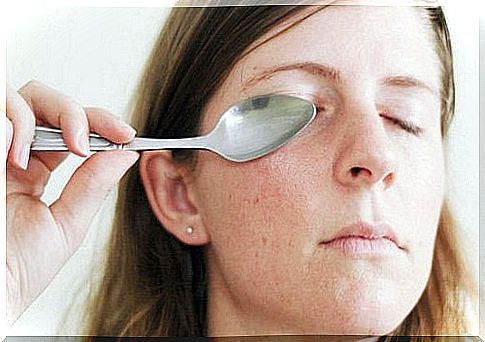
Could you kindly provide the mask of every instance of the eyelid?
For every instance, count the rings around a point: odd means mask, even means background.
[[[378,106],[378,111],[379,115],[392,123],[398,126],[405,131],[416,136],[420,136],[424,131],[420,124],[413,119],[414,118],[405,117],[401,114],[402,115],[397,114],[393,111],[389,110],[389,107],[385,106],[384,107]],[[402,107],[401,110],[405,110]]]
[[[387,120],[399,126],[404,130],[414,135],[419,136],[423,133],[423,129],[420,127],[414,122],[410,120],[400,119],[391,116],[385,115],[380,115],[383,117]]]
[[[338,99],[332,91],[323,91],[329,96],[322,96],[322,92],[311,91],[313,92],[301,92],[297,95],[305,98],[312,102],[317,109],[317,114],[318,114],[328,121],[337,110],[338,112],[339,103]],[[419,137],[423,132],[423,128],[419,126],[416,122],[410,119],[400,118],[399,116],[392,114],[387,108],[379,111],[381,117],[384,117],[385,119],[398,126],[405,131],[411,134]],[[326,110],[330,108],[332,109],[330,111]],[[326,113],[321,114],[325,111]]]
[[[323,91],[305,91],[295,92],[294,95],[308,100],[312,102],[318,110],[321,106],[331,106],[335,108],[339,107],[340,103],[339,95],[330,90],[325,90]]]

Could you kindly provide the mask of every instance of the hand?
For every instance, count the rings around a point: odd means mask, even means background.
[[[6,188],[7,256],[7,314],[9,323],[13,323],[46,287],[80,245],[91,222],[101,204],[123,175],[136,162],[138,153],[120,150],[94,153],[77,169],[57,200],[49,206],[39,200],[52,171],[67,157],[67,153],[51,152],[30,152],[30,147],[33,137],[35,125],[41,125],[59,128],[63,131],[63,137],[70,151],[80,156],[88,156],[88,133],[92,131],[116,143],[126,143],[133,139],[135,132],[131,127],[103,109],[84,108],[66,96],[36,81],[31,81],[17,92],[7,86],[6,117],[7,136],[6,173],[7,184]]]

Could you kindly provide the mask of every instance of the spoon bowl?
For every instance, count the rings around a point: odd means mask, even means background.
[[[249,161],[263,156],[279,148],[287,143],[311,123],[316,113],[314,104],[306,100],[296,97],[284,95],[268,95],[250,98],[229,108],[223,115],[213,131],[207,135],[207,139],[218,153],[226,159],[239,162]]]

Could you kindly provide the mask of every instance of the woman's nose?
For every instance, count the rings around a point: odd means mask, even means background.
[[[348,187],[359,188],[382,187],[385,191],[396,182],[398,164],[396,158],[395,154],[392,150],[392,144],[391,137],[386,133],[382,119],[377,114],[369,115],[354,121],[347,126],[342,143],[335,165],[335,177],[340,184]]]

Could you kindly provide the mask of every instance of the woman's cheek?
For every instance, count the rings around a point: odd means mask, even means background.
[[[422,238],[416,240],[415,253],[417,251],[422,263],[430,264],[433,253],[433,242],[436,236],[436,231],[444,198],[445,186],[445,171],[441,145],[437,144],[435,148],[431,148],[426,152],[423,148],[423,153],[421,158],[415,158],[414,166],[407,178],[408,191],[413,192],[409,194],[409,201],[415,204],[410,206],[411,212],[409,217],[414,217],[415,222],[413,234]]]
[[[242,257],[253,260],[253,264],[248,267],[251,272],[257,272],[258,264],[261,269],[276,268],[287,264],[284,259],[298,253],[304,238],[309,236],[303,231],[307,225],[306,218],[308,209],[309,195],[313,193],[312,183],[301,169],[293,155],[282,148],[267,156],[244,164],[236,164],[214,159],[201,167],[202,172],[198,180],[200,187],[201,200],[204,222],[211,236],[211,247],[228,258],[234,258],[234,263]]]
[[[206,218],[213,225],[220,226],[219,221],[224,226],[245,226],[245,230],[254,230],[255,234],[265,226],[273,225],[283,218],[290,219],[298,214],[299,206],[303,206],[302,199],[306,186],[302,178],[303,174],[296,171],[295,165],[291,165],[289,160],[275,160],[274,156],[270,155],[244,164],[236,164],[221,160],[216,160],[201,167],[202,172],[198,180],[198,188]]]

